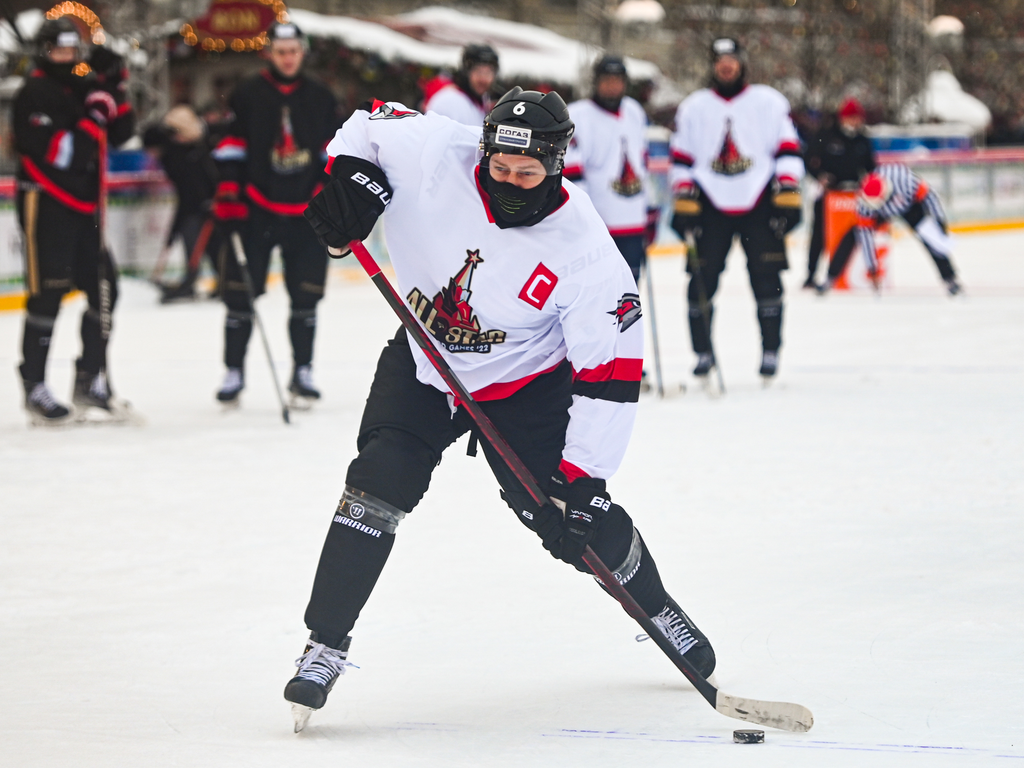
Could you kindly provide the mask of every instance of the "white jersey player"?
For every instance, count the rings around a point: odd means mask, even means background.
[[[565,178],[575,181],[587,192],[637,281],[644,258],[644,237],[648,222],[646,158],[646,138],[647,116],[640,103],[626,95],[627,75],[623,59],[613,56],[604,56],[596,64],[594,70],[594,97],[574,102],[567,107],[577,129],[566,155]]]
[[[588,545],[613,568],[627,590],[705,677],[714,669],[714,654],[707,640],[665,592],[651,555],[624,508],[611,502],[604,483],[618,467],[629,438],[640,385],[643,338],[642,312],[634,281],[588,197],[562,177],[564,154],[575,127],[560,96],[513,88],[489,113],[481,134],[446,118],[380,102],[352,116],[330,144],[332,182],[311,202],[306,215],[324,244],[335,250],[367,235],[381,212],[398,288],[448,363],[535,477],[547,479],[547,492],[565,506],[537,505],[489,445],[483,447],[507,504],[553,555],[585,571],[581,555]],[[399,523],[419,502],[444,449],[474,427],[466,412],[403,329],[383,350],[368,398],[341,502],[332,517],[305,618],[312,635],[284,696],[296,706],[297,728],[319,707],[348,663],[349,634],[389,555]],[[463,546],[496,546],[495,542],[478,542],[468,530]]]
[[[497,75],[499,60],[496,51],[489,45],[471,44],[463,49],[461,67],[450,82],[435,81],[429,86],[430,92],[424,103],[424,111],[444,115],[460,123],[479,129],[492,105],[490,94]]]
[[[706,377],[715,363],[710,338],[713,297],[735,235],[740,236],[756,301],[763,346],[761,374],[766,377],[775,376],[781,342],[782,292],[780,272],[788,267],[784,237],[800,220],[800,199],[798,185],[804,171],[798,138],[790,116],[790,106],[782,94],[766,85],[747,85],[745,56],[737,40],[725,38],[714,41],[712,52],[713,71],[712,86],[692,93],[678,108],[671,146],[673,162],[672,182],[676,200],[672,227],[685,239],[688,233],[694,236],[700,265],[687,261],[691,278],[688,291],[690,335],[699,360],[694,374]]]

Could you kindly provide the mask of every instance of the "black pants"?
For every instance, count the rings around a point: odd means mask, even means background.
[[[47,358],[54,325],[64,295],[77,287],[87,295],[88,307],[81,320],[82,353],[77,362],[77,370],[94,375],[106,368],[107,339],[103,336],[101,323],[100,280],[101,267],[110,288],[110,310],[117,300],[117,271],[107,251],[100,248],[100,239],[96,215],[74,212],[39,190],[22,190],[17,195],[17,211],[24,238],[25,260],[25,279],[28,295],[22,348],[23,360],[20,369],[23,380],[33,383],[44,381]]]
[[[768,197],[764,196],[751,212],[740,215],[728,215],[714,208],[705,198],[699,226],[694,230],[701,275],[696,274],[692,263],[687,262],[687,270],[691,275],[687,293],[689,326],[693,348],[696,353],[708,352],[711,348],[708,332],[713,313],[711,302],[717,290],[734,237],[738,235],[746,256],[750,282],[757,304],[757,316],[761,331],[763,350],[776,351],[780,348],[783,304],[780,272],[788,268],[783,234],[771,227],[772,210]],[[706,328],[700,305],[700,292],[702,285],[708,301],[708,323]]]
[[[295,366],[309,365],[312,361],[316,319],[316,306],[324,294],[328,259],[326,251],[304,218],[276,215],[254,205],[250,209],[250,215],[242,229],[242,237],[256,297],[264,293],[272,248],[280,245],[286,286],[291,302],[289,332]],[[252,332],[252,313],[241,272],[230,243],[221,252],[221,276],[222,294],[228,310],[225,326],[225,364],[229,367],[243,368],[247,345]]]
[[[917,229],[927,215],[921,203],[914,203],[903,216],[907,224],[913,229],[933,260],[943,281],[955,278],[955,271],[948,254],[938,251],[925,239],[920,234]],[[828,272],[828,277],[830,281],[838,278],[843,272],[856,244],[856,228],[851,228],[840,242],[832,258]],[[942,222],[937,222],[943,233],[947,231],[946,224]]]
[[[644,246],[644,235],[631,235],[616,237],[613,236],[613,240],[630,269],[635,281],[639,284],[641,268],[646,259],[646,250]]]
[[[812,279],[816,273],[824,244],[824,200],[827,193],[823,192],[815,201],[813,207],[813,222],[808,254],[808,279]]]
[[[463,407],[452,414],[445,394],[415,379],[415,366],[404,329],[400,331],[381,353],[357,439],[358,454],[348,468],[346,496],[355,491],[399,516],[412,511],[426,491],[443,451],[473,426]],[[327,535],[304,620],[319,641],[336,648],[350,631],[384,567],[394,541],[394,534],[369,525],[369,515],[359,514],[336,514]],[[482,408],[542,486],[558,466],[564,446],[571,396],[571,368],[566,362],[556,370],[537,378],[508,398],[480,403]],[[635,542],[633,522],[620,505],[614,504],[603,520],[591,547],[612,570],[627,561]],[[656,615],[664,606],[667,598],[654,562],[637,534],[641,550],[637,569],[624,585],[649,615]],[[536,509],[529,496],[486,441],[481,443],[489,466],[504,490],[502,495],[513,511]],[[466,531],[466,546],[500,546],[501,543],[473,541],[473,531]]]

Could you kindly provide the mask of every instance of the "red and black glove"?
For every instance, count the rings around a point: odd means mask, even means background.
[[[643,236],[643,243],[645,250],[653,244],[657,237],[657,232],[660,219],[661,209],[653,207],[647,209],[645,225]]]
[[[214,218],[225,224],[237,224],[248,218],[248,205],[239,198],[239,185],[234,182],[220,182],[216,190],[211,209]]]
[[[105,127],[116,118],[118,111],[118,106],[113,96],[105,90],[94,90],[87,95],[84,103],[87,114],[91,120],[101,127]]]

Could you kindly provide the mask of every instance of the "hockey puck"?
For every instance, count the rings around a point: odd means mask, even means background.
[[[736,743],[764,743],[764,730],[748,729],[743,730],[735,730],[733,733],[733,741]]]

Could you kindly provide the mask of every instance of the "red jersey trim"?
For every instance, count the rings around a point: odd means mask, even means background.
[[[498,382],[471,393],[474,400],[479,401],[487,401],[503,399],[511,396],[538,377],[552,372],[562,363],[560,362],[551,367],[510,382]],[[458,395],[453,394],[454,404],[457,408],[462,402]]]
[[[76,127],[82,130],[97,142],[100,142],[106,131],[93,121],[86,118],[82,118],[76,123]]]
[[[60,144],[67,131],[58,131],[54,133],[48,146],[44,159],[46,163],[53,165],[56,160],[60,150]]]
[[[688,154],[676,149],[671,149],[671,158],[673,163],[692,167],[694,164],[694,158]]]
[[[573,464],[562,459],[559,465],[559,469],[566,478],[569,484],[582,477],[590,477],[585,471]]]
[[[609,228],[609,232],[612,237],[624,237],[644,234],[645,229],[645,225],[638,225],[634,226]]]
[[[297,217],[302,216],[308,205],[308,201],[299,203],[283,203],[271,201],[262,194],[252,183],[246,185],[245,191],[250,200],[262,208],[276,214],[280,215]]]
[[[74,197],[51,181],[27,156],[21,156],[22,166],[34,182],[40,185],[45,192],[67,207],[77,212],[85,214],[94,214],[98,205],[94,202],[84,201]]]
[[[618,381],[639,382],[642,376],[643,359],[635,358],[616,358],[611,361],[592,368],[578,371],[574,370],[573,380],[595,383],[614,380]]]
[[[300,77],[290,84],[281,83],[274,78],[270,71],[265,69],[261,73],[266,80],[277,90],[284,95],[289,95],[295,91],[302,83],[302,78]]]

